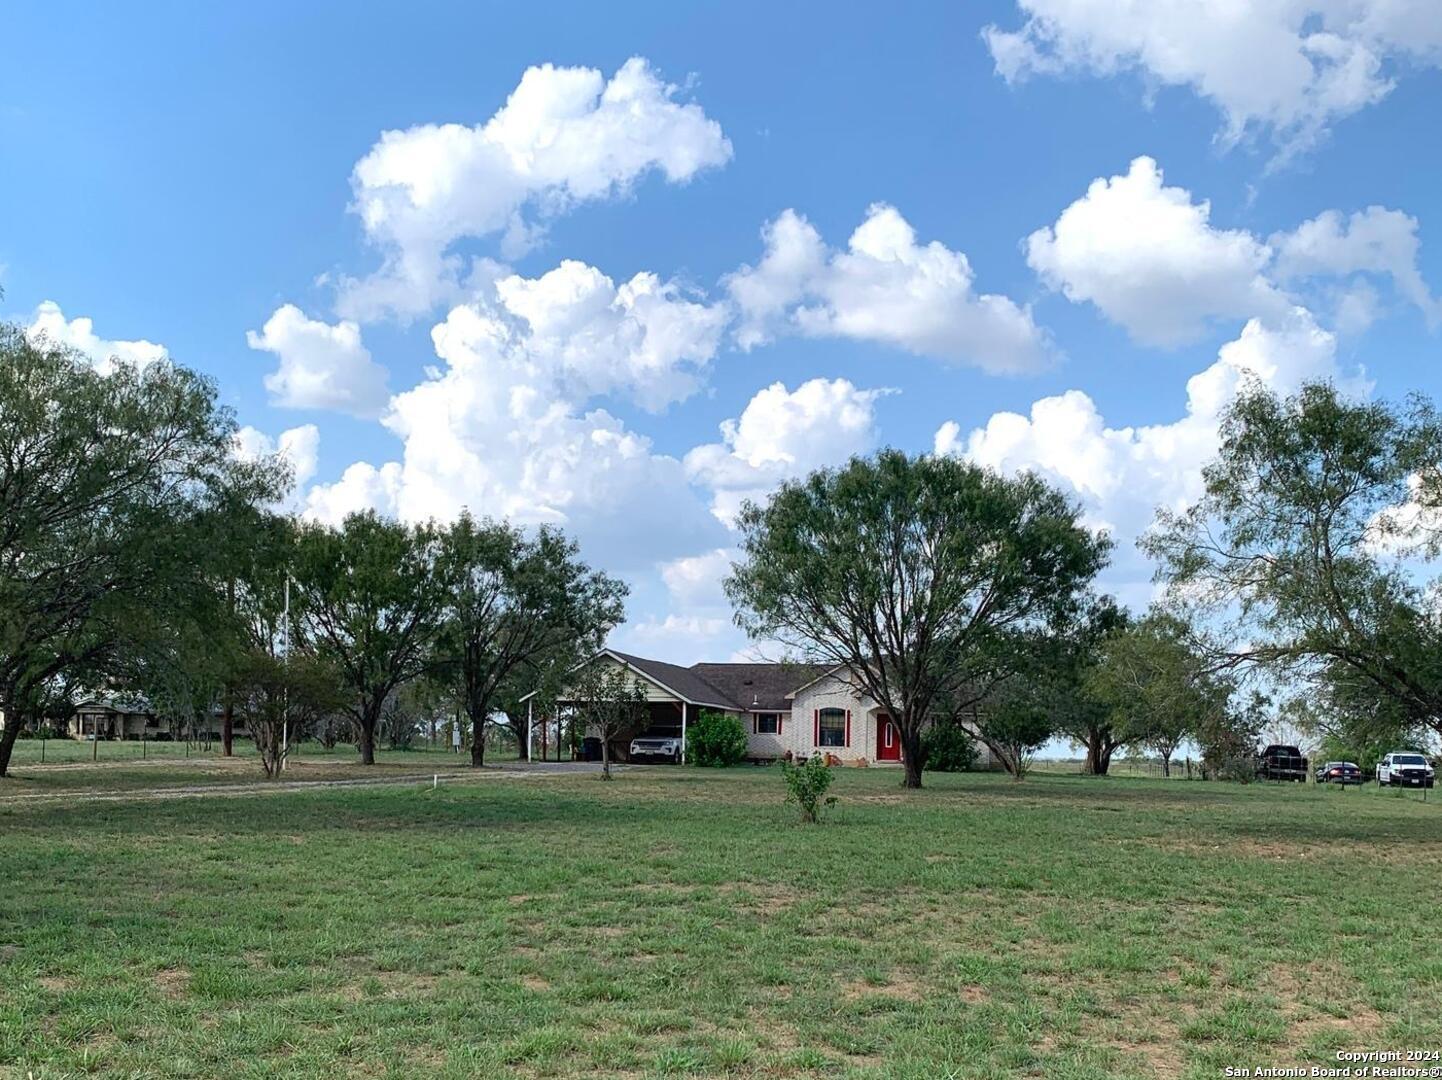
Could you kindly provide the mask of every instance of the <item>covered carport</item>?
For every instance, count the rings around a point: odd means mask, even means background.
[[[646,695],[645,720],[633,730],[613,739],[611,749],[612,760],[628,761],[630,740],[639,737],[672,737],[681,739],[683,763],[687,724],[696,718],[701,707],[733,712],[739,707],[724,699],[724,695],[693,672],[683,667],[606,649],[573,670],[572,674],[596,663],[616,665],[633,676]],[[559,740],[564,720],[562,716],[538,717],[535,712],[539,690],[523,696],[527,711],[527,756],[532,758],[538,719],[544,725],[555,721]],[[557,711],[574,710],[585,702],[564,691],[555,700]]]

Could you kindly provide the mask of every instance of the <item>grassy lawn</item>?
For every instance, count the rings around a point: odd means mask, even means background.
[[[0,805],[0,1076],[440,1076],[1095,1077],[1218,1076],[1225,1065],[1335,1064],[1335,1049],[1442,1048],[1442,961],[1436,948],[1437,898],[1442,891],[1442,807],[1404,793],[1035,775],[1019,786],[992,775],[929,776],[927,791],[901,793],[896,771],[841,770],[834,789],[841,802],[825,826],[800,827],[771,768],[714,773],[661,768],[626,772],[611,784],[575,775],[385,788],[331,789],[211,800]],[[0,797],[37,780],[0,781]]]
[[[13,750],[12,763],[17,769],[42,764],[58,764],[115,765],[151,761],[191,761],[220,760],[222,756],[218,740],[207,748],[178,741],[102,740],[98,743],[69,739],[32,739],[18,739]],[[306,742],[292,750],[292,758],[313,761],[354,760],[357,753],[353,744],[341,743],[328,749],[314,742]],[[418,743],[414,749],[405,751],[380,750],[377,755],[398,760],[444,758],[459,759],[448,748]],[[255,747],[248,737],[237,737],[234,742],[235,758],[250,759],[257,769]],[[513,759],[514,753],[503,755]]]
[[[60,794],[70,792],[96,794],[189,787],[237,786],[248,787],[267,783],[252,743],[237,739],[234,757],[224,758],[217,747],[211,751],[185,753],[184,743],[156,743],[165,750],[142,758],[138,743],[103,743],[99,762],[91,762],[88,744],[69,742],[51,743],[42,766],[37,742],[17,742],[10,782],[0,780],[0,801],[28,796]],[[404,751],[378,750],[376,767],[362,767],[355,746],[343,744],[330,749],[307,743],[291,755],[283,780],[290,782],[381,779],[463,771],[469,768],[469,755],[425,747]],[[85,756],[71,754],[56,760],[49,750],[84,746]],[[515,754],[487,754],[488,765],[515,762]]]

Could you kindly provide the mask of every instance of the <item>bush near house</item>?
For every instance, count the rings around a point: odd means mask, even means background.
[[[796,763],[783,759],[781,766],[787,789],[786,801],[797,803],[804,823],[819,824],[822,809],[834,805],[838,799],[825,796],[833,780],[831,769],[822,757],[818,755]]]
[[[959,724],[935,724],[927,730],[923,737],[924,767],[927,771],[944,772],[964,772],[974,768],[978,755],[975,741]]]
[[[738,764],[745,760],[748,744],[745,728],[736,716],[704,708],[695,723],[687,729],[687,760],[696,765],[704,767],[726,767]]]

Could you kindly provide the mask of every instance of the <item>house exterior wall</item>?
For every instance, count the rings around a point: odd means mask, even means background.
[[[858,690],[845,675],[829,675],[800,691],[793,700],[792,714],[786,723],[785,746],[796,757],[806,758],[817,752],[831,754],[843,761],[865,759],[869,762],[875,759],[877,714],[883,711],[870,698]],[[842,747],[819,747],[816,741],[816,717],[821,709],[834,708],[850,712],[849,743]]]
[[[784,722],[779,757],[789,751],[794,757],[805,758],[817,753],[830,754],[843,761],[865,760],[874,764],[877,759],[878,717],[889,712],[855,686],[845,674],[827,676],[813,685],[798,692],[793,701],[793,713]],[[816,714],[825,707],[851,711],[850,740],[846,747],[821,747],[816,744]],[[978,739],[976,768],[995,768],[997,763],[987,748]],[[751,735],[752,741],[773,737]]]
[[[756,729],[757,713],[739,714],[739,718],[746,730],[748,743],[747,758],[759,760],[773,760],[783,757],[788,747],[787,740],[791,737],[793,724],[792,715],[789,711],[782,710],[777,713],[780,719],[780,734],[758,733]]]

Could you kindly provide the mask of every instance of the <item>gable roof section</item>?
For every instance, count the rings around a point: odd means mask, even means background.
[[[800,686],[814,679],[827,669],[817,665],[780,663],[697,663],[690,670],[733,700],[742,711],[785,711],[790,710],[789,695]]]
[[[632,669],[660,689],[689,704],[714,707],[734,711],[789,711],[791,699],[798,690],[815,682],[834,668],[825,665],[778,663],[698,663],[688,668],[606,648],[573,671],[605,655]],[[519,699],[523,702],[534,696],[535,690]]]
[[[694,669],[624,653],[608,648],[604,653],[630,666],[644,675],[661,688],[692,704],[713,706],[728,709],[739,709],[740,705],[727,697],[723,691],[700,676]]]
[[[789,701],[795,698],[802,691],[808,689],[827,678],[837,673],[845,670],[845,665],[837,664],[830,665],[812,665],[813,671],[812,677],[807,681],[796,687],[786,694],[786,699]]]

